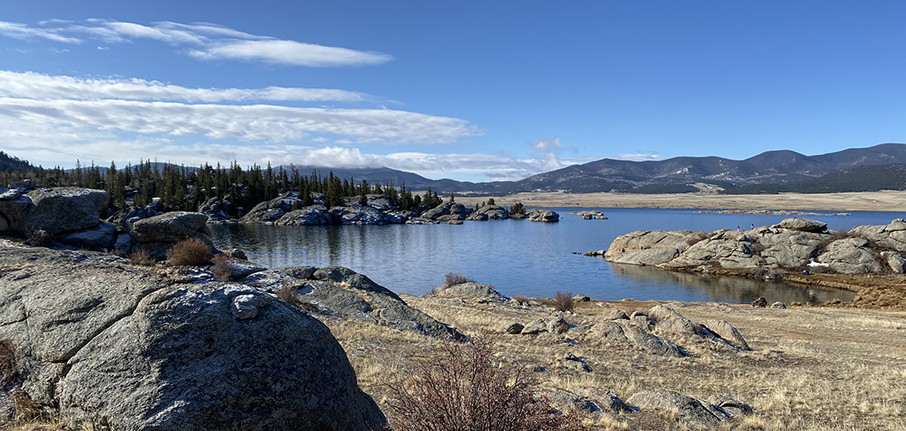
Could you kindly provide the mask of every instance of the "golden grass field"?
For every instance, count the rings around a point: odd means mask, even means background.
[[[502,331],[512,321],[526,322],[538,317],[550,317],[556,312],[539,300],[536,306],[527,307],[505,303],[488,303],[475,299],[402,296],[411,305],[471,336],[482,336],[494,340],[502,364],[541,365],[550,371],[535,374],[543,390],[562,389],[593,399],[600,399],[611,390],[624,399],[641,390],[671,390],[704,400],[713,395],[726,395],[749,404],[760,414],[729,422],[717,429],[766,430],[906,430],[906,312],[808,306],[777,309],[715,303],[666,303],[691,320],[723,319],[737,327],[754,350],[740,353],[720,351],[675,340],[692,354],[685,358],[666,358],[646,353],[629,344],[607,341],[586,327],[602,321],[614,307],[627,311],[649,309],[655,302],[580,302],[574,312],[562,314],[570,324],[578,325],[564,334],[508,335]],[[440,341],[354,321],[327,321],[335,336],[339,339],[358,374],[359,385],[385,408],[389,384],[398,383],[414,371],[416,362],[430,356]],[[584,415],[584,423],[597,430],[633,430],[687,429],[670,415],[606,414]],[[585,359],[593,371],[587,373],[565,365],[562,358],[570,353]]]

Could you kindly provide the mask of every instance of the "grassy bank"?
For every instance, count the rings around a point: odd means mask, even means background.
[[[703,345],[678,341],[692,355],[685,358],[669,358],[648,354],[629,344],[605,340],[589,327],[604,320],[614,310],[646,310],[656,303],[627,301],[579,303],[573,313],[561,314],[573,327],[564,334],[512,335],[502,333],[507,324],[554,316],[554,310],[538,301],[528,306],[483,301],[473,298],[403,297],[408,303],[472,336],[485,336],[494,340],[498,357],[507,366],[547,370],[534,373],[543,391],[552,394],[563,390],[592,399],[601,399],[611,390],[624,400],[636,392],[647,390],[671,390],[702,399],[715,395],[726,395],[751,405],[759,414],[722,425],[719,429],[778,430],[851,430],[906,429],[906,323],[906,312],[807,306],[777,309],[710,303],[668,303],[679,312],[691,320],[723,319],[737,327],[754,350],[746,352],[719,351]],[[436,340],[353,321],[329,321],[330,328],[343,345],[357,373],[361,387],[386,407],[389,384],[399,383],[414,372],[418,361],[429,357],[438,345]],[[627,414],[598,413],[583,415],[585,423],[596,429],[687,429],[670,414],[635,413]],[[591,371],[582,371],[566,358],[569,353],[586,361]]]

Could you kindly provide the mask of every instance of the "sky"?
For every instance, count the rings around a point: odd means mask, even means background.
[[[606,1],[272,1],[30,1],[6,2],[0,9],[0,150],[42,166],[107,165],[153,160],[194,166],[202,163],[390,167],[430,177],[474,181],[513,180],[575,164],[602,159],[657,160],[680,156],[717,156],[739,160],[767,151],[784,149],[812,155],[906,140],[906,3],[899,1]]]

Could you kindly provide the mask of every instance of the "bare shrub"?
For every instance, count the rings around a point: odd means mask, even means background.
[[[407,386],[391,386],[392,399],[387,402],[395,414],[391,421],[391,429],[398,431],[448,431],[471,430],[520,431],[552,431],[581,429],[576,418],[559,415],[545,399],[536,397],[533,389],[536,383],[526,369],[505,369],[494,363],[491,343],[477,338],[466,344],[449,342],[444,344],[436,354],[419,365],[419,372],[409,380]]]
[[[465,283],[474,281],[462,274],[450,272],[445,275],[445,281],[444,286],[447,287]]]
[[[181,265],[199,266],[209,264],[212,256],[212,252],[208,246],[200,238],[190,238],[178,242],[171,247],[165,254],[171,265],[183,266]]]
[[[11,395],[16,412],[15,419],[18,421],[31,421],[37,418],[41,415],[41,411],[38,405],[25,391],[20,388],[17,388],[12,391]]]
[[[25,244],[36,247],[41,247],[49,245],[51,242],[51,237],[46,231],[41,229],[29,231],[26,237]]]
[[[3,387],[15,381],[18,376],[15,366],[15,344],[10,340],[0,340],[0,387]]]
[[[280,288],[276,292],[277,298],[281,301],[287,304],[299,307],[310,312],[319,312],[320,310],[316,305],[302,300],[297,291],[297,287],[289,280],[283,280]]]
[[[567,292],[563,292],[557,291],[555,296],[554,307],[557,311],[564,312],[573,311],[574,308],[573,293],[572,291]]]
[[[143,266],[152,266],[156,264],[156,262],[146,250],[138,250],[128,254],[127,257],[133,264]]]
[[[219,254],[214,256],[211,260],[214,265],[211,271],[214,278],[220,281],[227,282],[233,279],[236,270],[232,263],[233,259],[223,254]]]
[[[0,388],[13,384],[18,385],[18,373],[16,369],[15,356],[16,346],[11,340],[5,339],[0,341]],[[38,406],[29,396],[25,391],[18,387],[14,387],[9,393],[9,397],[12,401],[15,409],[15,421],[30,421],[39,416],[40,410]]]

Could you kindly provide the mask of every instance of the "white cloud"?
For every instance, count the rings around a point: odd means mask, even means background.
[[[650,161],[663,160],[663,156],[656,153],[622,153],[613,157],[618,160],[639,161]]]
[[[64,36],[60,34],[59,28],[48,28],[50,29],[31,27],[25,24],[0,21],[0,34],[19,39],[35,39],[33,38],[45,39],[57,42],[76,44],[82,42],[80,38]]]
[[[28,121],[49,125],[99,130],[116,130],[125,132],[179,136],[200,135],[213,139],[233,138],[248,141],[284,142],[301,140],[310,134],[327,134],[360,138],[358,142],[399,143],[451,143],[462,137],[480,134],[479,130],[460,119],[427,115],[413,112],[377,109],[334,109],[289,107],[269,105],[228,105],[112,100],[31,99],[2,97],[0,101],[0,127],[11,122]]]
[[[360,93],[334,89],[291,88],[283,87],[269,87],[258,89],[241,89],[237,88],[217,89],[190,88],[139,79],[88,79],[65,76],[55,76],[28,72],[22,73],[0,70],[0,96],[7,97],[39,99],[52,99],[75,98],[86,100],[95,99],[115,99],[202,102],[290,101],[319,102],[361,102],[370,96]]]
[[[528,143],[531,147],[539,153],[539,157],[542,159],[542,163],[546,171],[559,169],[564,166],[560,159],[559,154],[562,149],[561,141],[559,137],[555,137],[553,138],[538,138],[534,139]]]
[[[81,37],[96,39],[108,44],[132,42],[139,39],[156,40],[176,47],[189,46],[187,50],[182,51],[197,59],[208,60],[224,59],[228,60],[257,61],[294,66],[325,67],[359,66],[381,64],[393,60],[393,56],[382,53],[327,46],[252,34],[210,23],[185,24],[165,21],[147,25],[131,22],[91,19],[82,23],[54,20],[41,21],[42,27],[33,27],[25,24],[0,21],[0,34],[20,39],[40,38],[69,44],[82,43]]]
[[[215,59],[252,60],[260,60],[271,63],[313,67],[330,67],[352,65],[368,65],[386,63],[394,58],[390,55],[379,53],[358,51],[344,48],[324,46],[285,40],[244,40],[222,43],[197,50],[188,51],[192,57],[207,60]]]

